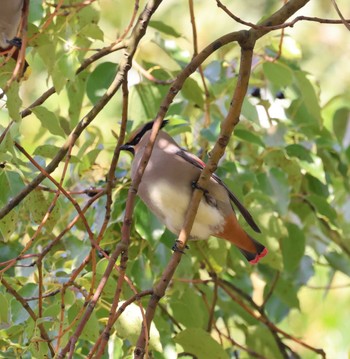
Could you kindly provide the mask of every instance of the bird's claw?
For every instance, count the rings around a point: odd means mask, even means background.
[[[179,252],[183,254],[185,254],[184,250],[183,250],[178,247],[179,243],[181,245],[184,243],[180,242],[182,241],[176,240],[172,248],[173,251],[175,252]],[[189,249],[189,246],[187,245],[186,244],[184,248],[186,249]]]
[[[209,192],[208,190],[200,186],[199,186],[197,181],[193,181],[192,184],[191,183],[193,189],[197,189],[202,191],[204,194],[208,194]]]
[[[8,40],[7,39],[7,43],[12,46],[19,48],[21,48],[22,44],[22,40],[20,38],[16,37],[12,38],[14,39]]]

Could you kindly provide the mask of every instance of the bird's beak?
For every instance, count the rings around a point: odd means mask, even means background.
[[[123,151],[128,151],[132,153],[133,154],[135,153],[134,148],[134,146],[127,144],[125,144],[121,146],[120,149],[121,151],[125,150]]]

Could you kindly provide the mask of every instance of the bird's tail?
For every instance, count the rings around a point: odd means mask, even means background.
[[[267,248],[259,242],[249,236],[250,239],[253,243],[256,249],[256,251],[255,252],[251,252],[240,248],[239,249],[241,252],[249,262],[249,263],[253,264],[257,264],[260,260],[260,259],[264,257],[268,252]]]
[[[218,237],[222,238],[230,242],[236,246],[242,253],[245,257],[251,264],[255,264],[268,253],[268,250],[260,243],[247,234],[245,230],[240,226],[235,215],[233,214],[226,218],[226,222],[222,231],[214,235]]]

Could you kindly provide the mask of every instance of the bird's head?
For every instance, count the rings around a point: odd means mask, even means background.
[[[129,138],[128,142],[121,146],[120,150],[123,150],[131,152],[134,156],[135,152],[135,146],[137,146],[141,140],[142,138],[146,133],[147,132],[152,129],[154,122],[155,121],[151,121],[139,127],[135,130],[132,133]],[[163,128],[168,122],[168,120],[164,120],[162,123],[160,128]]]

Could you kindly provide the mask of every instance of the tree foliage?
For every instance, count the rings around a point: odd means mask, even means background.
[[[238,17],[231,5],[219,1],[203,4],[197,1],[163,3],[159,0],[129,2],[65,0],[42,2],[32,0],[30,4],[26,40],[26,56],[31,73],[27,79],[16,80],[16,63],[4,55],[0,60],[0,87],[4,90],[0,115],[0,272],[0,355],[4,358],[45,358],[49,357],[100,358],[152,357],[157,358],[193,357],[200,358],[314,358],[336,353],[333,349],[324,348],[322,339],[309,338],[307,329],[315,319],[303,311],[321,298],[309,288],[321,285],[330,317],[336,308],[328,291],[350,275],[350,210],[349,205],[350,119],[349,92],[327,92],[327,102],[321,99],[323,91],[312,72],[306,70],[302,48],[310,39],[295,40],[294,29],[301,24],[318,29],[328,22],[334,27],[350,27],[343,17],[332,19],[302,16],[308,0],[291,0],[285,3],[265,0],[254,11],[262,20],[255,23],[247,15]],[[170,251],[175,239],[134,195],[138,185],[129,181],[130,158],[118,151],[133,128],[154,118],[158,126],[163,118],[170,120],[166,129],[181,145],[205,159],[207,173],[214,171],[220,158],[216,172],[249,209],[263,231],[257,239],[267,246],[269,253],[257,266],[248,265],[236,249],[216,238],[190,243],[185,255]],[[213,29],[213,37],[198,30],[206,16]],[[350,338],[337,341],[338,354],[344,354]],[[187,26],[182,26],[183,20],[173,23],[174,13],[186,18]],[[200,192],[190,204],[194,215]],[[335,314],[336,327],[347,328]],[[246,12],[254,6],[246,3]],[[191,223],[191,212],[185,225]],[[299,8],[301,16],[294,15]]]

